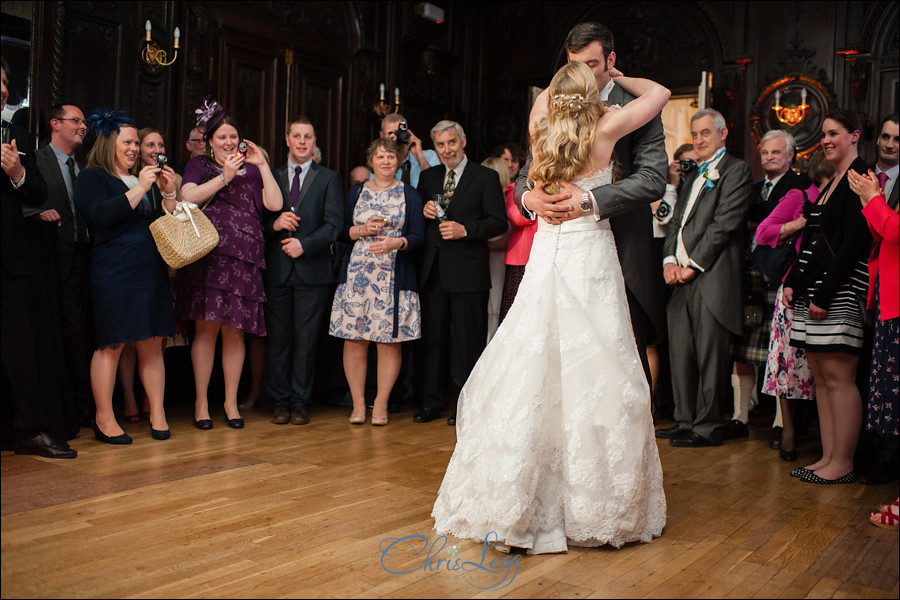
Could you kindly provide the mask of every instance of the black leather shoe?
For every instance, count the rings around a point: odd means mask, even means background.
[[[230,419],[226,416],[225,420],[226,424],[229,428],[236,429],[244,429],[244,419],[240,418]]]
[[[781,460],[788,462],[792,462],[797,460],[798,455],[796,449],[791,451],[786,451],[782,449],[779,452],[779,456]]]
[[[45,432],[41,432],[32,438],[19,442],[15,446],[15,454],[22,455],[39,455],[47,458],[68,459],[77,457],[77,451],[68,446],[66,442],[58,442]]]
[[[696,448],[714,446],[713,442],[699,435],[692,431],[689,432],[670,439],[670,445],[680,447]]]
[[[671,439],[680,436],[684,434],[692,431],[679,425],[673,426],[675,427],[656,429],[655,434],[656,438]]]
[[[286,406],[276,405],[273,412],[273,416],[271,420],[272,423],[280,425],[289,423],[291,419],[290,411]]]
[[[447,419],[447,424],[450,426],[456,426],[456,415],[455,412],[452,416]]]
[[[426,423],[431,421],[441,416],[441,410],[433,408],[423,408],[416,412],[413,418],[414,422],[419,423]]]
[[[782,444],[782,438],[783,428],[777,426],[772,428],[768,444],[770,449],[775,450],[781,450]]]
[[[720,435],[722,440],[728,440],[746,437],[749,437],[749,430],[747,425],[737,420],[731,420],[726,424],[717,428],[715,430]]]
[[[290,417],[291,423],[295,425],[303,425],[308,424],[310,420],[308,408],[304,405],[292,409]]]
[[[194,420],[194,424],[195,428],[202,430],[211,430],[213,427],[213,423],[211,419],[202,419],[200,420]]]

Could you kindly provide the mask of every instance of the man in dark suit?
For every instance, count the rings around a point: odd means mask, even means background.
[[[35,164],[32,138],[24,129],[3,121],[4,138],[0,152],[0,166],[4,174],[0,177],[0,222],[2,226],[2,278],[0,290],[2,330],[0,352],[2,357],[4,414],[4,434],[11,416],[11,433],[16,454],[35,454],[50,458],[73,458],[78,455],[64,440],[70,437],[64,423],[63,407],[54,404],[52,397],[44,391],[38,371],[40,345],[34,334],[34,322],[32,244],[29,230],[22,212],[22,206],[40,206],[46,200],[47,187]],[[0,111],[5,107],[8,96],[8,67],[5,61],[0,61]],[[5,404],[8,398],[12,406]]]
[[[309,422],[309,407],[313,387],[317,346],[324,320],[331,305],[334,277],[330,249],[344,223],[344,206],[338,173],[317,164],[313,159],[316,138],[313,126],[306,117],[298,116],[288,124],[285,138],[289,151],[288,163],[275,171],[274,175],[282,190],[284,206],[280,214],[270,213],[265,220],[266,242],[266,269],[264,276],[267,299],[265,310],[267,337],[267,392],[274,400],[273,423],[302,425]]]
[[[897,182],[900,145],[900,138],[898,124],[898,115],[894,113],[884,118],[881,124],[879,136],[876,141],[877,149],[877,160],[874,171],[883,189],[887,203],[891,208],[896,210],[898,206],[898,189]]]
[[[663,196],[667,178],[668,162],[665,149],[665,140],[661,118],[657,116],[647,124],[619,140],[615,147],[616,160],[624,177],[615,183],[584,191],[568,184],[562,193],[551,196],[546,194],[540,185],[527,192],[526,180],[531,161],[529,157],[517,180],[515,196],[525,215],[534,218],[535,214],[550,222],[561,222],[592,211],[598,219],[609,218],[615,239],[626,287],[626,292],[635,339],[648,381],[651,379],[646,350],[647,345],[655,340],[657,331],[661,331],[663,299],[655,282],[662,276],[654,255],[650,204]],[[635,99],[611,79],[608,72],[615,64],[614,40],[611,31],[601,24],[589,22],[576,25],[569,33],[565,42],[569,61],[583,62],[590,67],[596,78],[601,98],[609,105],[623,105]]]
[[[765,133],[761,139],[759,148],[761,164],[765,177],[754,184],[749,200],[750,208],[748,213],[743,270],[744,302],[764,307],[762,317],[757,324],[745,322],[741,338],[734,347],[734,372],[732,376],[734,407],[731,420],[718,430],[723,440],[749,437],[748,425],[751,393],[758,387],[756,370],[765,367],[768,353],[769,337],[777,289],[767,289],[761,275],[748,258],[755,244],[754,235],[758,226],[772,211],[790,189],[807,189],[811,183],[809,177],[791,169],[795,154],[796,142],[791,134],[781,129],[774,129]]]
[[[698,447],[722,444],[715,429],[723,425],[722,410],[729,397],[731,364],[730,347],[731,335],[741,335],[744,310],[740,298],[746,219],[752,187],[750,165],[725,153],[725,142],[728,132],[722,115],[713,109],[702,109],[691,118],[692,141],[702,163],[684,180],[673,217],[668,226],[664,249],[664,277],[667,284],[674,286],[667,310],[670,357],[677,426],[656,430],[657,437],[668,438],[673,446]]]
[[[450,331],[452,327],[461,375],[467,378],[485,346],[487,335],[487,307],[490,284],[487,240],[503,233],[507,227],[505,206],[497,172],[468,160],[465,154],[466,136],[460,124],[445,120],[438,123],[431,129],[431,136],[442,165],[426,169],[420,176],[418,190],[425,203],[423,213],[426,219],[425,240],[420,253],[419,280],[423,314],[422,327],[424,395],[421,409],[414,415],[414,422],[426,423],[440,416],[443,407],[442,384],[449,370]],[[443,198],[446,214],[439,218],[435,196]],[[455,413],[447,423],[455,425]]]
[[[89,269],[90,249],[85,218],[75,208],[73,199],[74,181],[80,169],[75,160],[74,154],[81,145],[87,130],[83,113],[77,106],[65,104],[52,107],[50,111],[51,138],[49,144],[39,149],[35,154],[37,167],[47,185],[48,199],[40,208],[24,207],[25,217],[55,224],[58,241],[58,258],[61,289],[62,335],[69,386],[83,423],[92,418],[94,405],[91,392],[90,375],[90,362],[93,351],[90,332],[90,302]]]

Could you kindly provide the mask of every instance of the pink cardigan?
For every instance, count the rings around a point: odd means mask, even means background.
[[[781,228],[784,224],[796,220],[802,213],[804,200],[802,191],[798,189],[791,189],[779,202],[770,214],[758,226],[755,233],[756,244],[774,247],[778,246],[778,239]],[[806,190],[808,201],[813,203],[818,199],[819,189],[813,184]],[[795,249],[799,252],[802,230],[795,244]],[[790,271],[789,267],[782,281],[786,278]]]
[[[875,196],[862,211],[876,242],[868,264],[870,286],[869,284],[868,308],[875,308],[874,294],[876,277],[880,277],[879,286],[879,296],[882,321],[897,318],[900,314],[900,253],[900,216],[889,207],[882,196]]]
[[[523,216],[514,202],[514,193],[515,183],[510,183],[505,190],[505,200],[508,219],[512,225],[510,237],[505,258],[505,265],[526,265],[529,257],[534,236],[537,226],[537,220],[532,221]]]

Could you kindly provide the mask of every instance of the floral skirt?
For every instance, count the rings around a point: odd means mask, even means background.
[[[898,370],[898,351],[900,351],[900,317],[882,322],[879,307],[874,332],[871,375],[870,379],[866,429],[885,435],[898,435],[898,397],[900,397],[900,370]]]
[[[775,311],[772,319],[765,373],[761,390],[764,393],[786,399],[815,399],[815,384],[803,350],[790,345],[792,313],[792,309],[782,304],[783,286],[778,289],[774,306]]]

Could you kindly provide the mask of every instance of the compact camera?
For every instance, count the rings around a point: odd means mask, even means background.
[[[410,133],[408,130],[408,124],[404,121],[400,121],[398,125],[398,129],[394,133],[398,144],[409,144],[410,140]]]
[[[156,158],[157,163],[156,167],[161,169],[166,166],[167,162],[167,158],[165,154],[159,153]]]
[[[688,174],[698,167],[697,163],[691,159],[684,159],[679,161],[681,170],[684,175]]]
[[[238,146],[238,152],[242,154],[245,158],[246,157],[248,149],[248,145],[246,141],[241,141]]]

